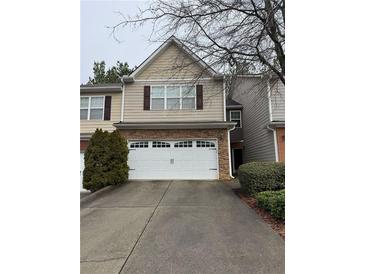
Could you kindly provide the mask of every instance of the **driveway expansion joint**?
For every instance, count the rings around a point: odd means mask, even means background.
[[[170,187],[173,181],[169,181],[169,183],[163,194],[158,203],[151,214],[144,227],[142,231],[132,248],[130,252],[126,258],[119,272],[119,274],[122,272],[129,258],[133,252],[135,248],[139,242],[146,229],[148,225],[151,221],[156,211],[160,204]]]
[[[147,206],[140,206],[136,205],[138,206],[121,206],[105,207],[97,207],[99,206],[93,207],[84,207],[81,209],[111,209],[128,208],[153,208],[157,207],[155,205]]]
[[[115,260],[119,260],[125,258],[123,255],[122,257],[118,257],[105,259],[97,260],[81,260],[80,263],[86,263],[97,262],[95,263],[101,262],[105,262]]]

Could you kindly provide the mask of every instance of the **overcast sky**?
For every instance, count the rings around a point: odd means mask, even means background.
[[[110,30],[105,27],[114,25],[120,21],[120,16],[115,12],[118,11],[132,15],[138,11],[138,7],[142,7],[147,3],[144,1],[81,1],[81,49],[80,83],[86,83],[89,76],[92,76],[93,61],[105,61],[107,67],[115,65],[117,61],[127,62],[132,67],[139,64],[151,54],[159,45],[155,43],[152,44],[147,41],[151,30],[151,25],[135,30],[128,28],[118,30],[118,39],[122,42],[118,43],[110,34]]]

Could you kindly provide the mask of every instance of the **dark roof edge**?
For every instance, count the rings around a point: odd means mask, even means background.
[[[109,84],[91,85],[81,85],[80,88],[80,93],[91,92],[121,92],[123,87],[122,83],[118,84]]]
[[[273,128],[285,127],[285,121],[273,121],[268,124],[269,127],[275,129]]]
[[[244,107],[241,105],[226,105],[226,109],[241,109]]]
[[[210,122],[135,122],[137,123],[129,122],[127,123],[123,122],[115,123],[112,125],[119,129],[211,129],[217,129],[222,128],[229,129],[233,129],[236,123],[235,122],[215,121]]]

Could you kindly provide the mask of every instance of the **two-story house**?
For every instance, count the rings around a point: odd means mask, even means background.
[[[233,137],[241,140],[243,151],[243,163],[255,161],[285,161],[285,88],[281,81],[273,77],[269,78],[260,76],[248,75],[236,76],[231,93],[233,101],[242,106],[241,119],[241,123],[242,131],[239,132],[235,129],[237,136]],[[238,118],[238,114],[233,114],[234,118]],[[232,149],[236,146],[231,142]],[[227,112],[231,110],[227,108]]]
[[[175,37],[171,37],[166,41],[141,64],[131,75],[123,77],[121,85],[81,86],[80,129],[80,140],[81,152],[87,145],[88,139],[97,127],[109,130],[119,129],[121,135],[128,140],[129,151],[128,164],[130,168],[129,179],[231,179],[230,142],[229,130],[234,128],[235,122],[226,121],[225,96],[223,77],[192,52]]]

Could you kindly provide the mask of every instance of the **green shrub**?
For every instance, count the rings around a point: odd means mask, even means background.
[[[85,168],[83,172],[83,187],[88,190],[95,191],[109,185],[116,185],[121,184],[127,181],[129,168],[127,164],[128,152],[127,141],[116,131],[109,133],[100,129],[97,129],[91,138],[84,157],[85,161]]]
[[[269,212],[274,218],[278,219],[285,220],[285,190],[283,189],[284,190],[274,191],[267,191],[261,192],[256,194],[257,203],[258,207],[262,208]]]
[[[263,191],[265,192],[260,192],[256,194],[257,203],[258,207],[262,208],[268,211],[270,211],[271,205],[271,199],[273,196],[273,191]]]
[[[238,172],[239,181],[243,192],[249,194],[253,194],[264,191],[271,190],[279,190],[285,188],[285,163],[281,162],[251,162],[240,166]]]

